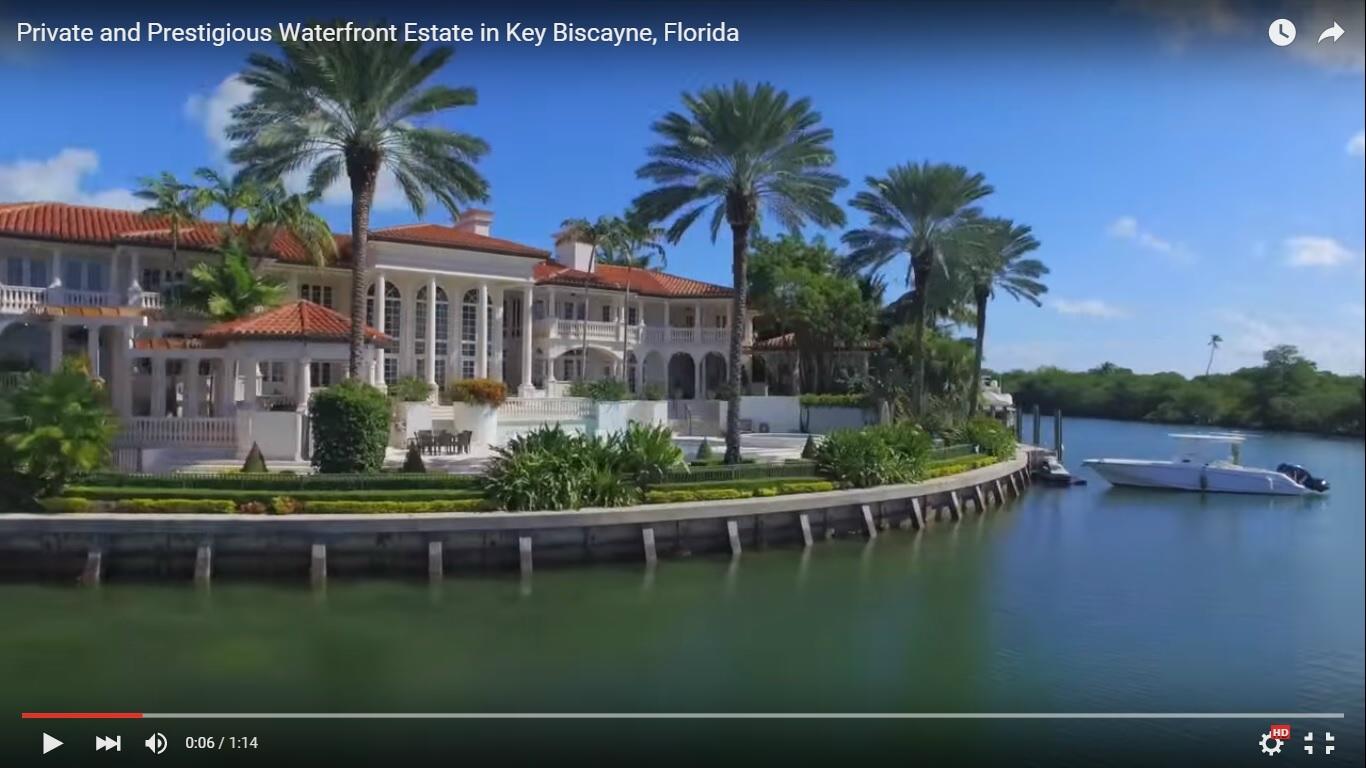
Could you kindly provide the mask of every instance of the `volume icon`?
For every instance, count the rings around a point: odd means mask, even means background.
[[[100,736],[96,738],[96,751],[121,751],[121,736],[117,736],[113,738]]]
[[[156,733],[145,740],[144,745],[155,754],[160,754],[164,753],[167,747],[167,741],[164,735],[160,733]]]

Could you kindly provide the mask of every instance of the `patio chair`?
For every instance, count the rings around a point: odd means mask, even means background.
[[[468,430],[463,430],[456,435],[456,452],[468,454],[470,450],[472,437],[472,431]]]
[[[435,445],[433,435],[431,430],[419,430],[417,433],[417,439],[420,452],[426,454],[432,453]]]
[[[437,450],[443,453],[454,453],[457,447],[457,437],[448,430],[442,429],[436,432],[435,442]]]

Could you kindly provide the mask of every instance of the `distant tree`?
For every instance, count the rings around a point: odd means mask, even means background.
[[[927,296],[935,266],[947,273],[944,245],[951,234],[978,215],[973,203],[994,192],[983,176],[956,165],[924,162],[894,166],[882,177],[869,176],[866,180],[867,188],[851,199],[851,205],[869,215],[869,226],[845,233],[844,241],[852,250],[850,262],[859,268],[879,268],[904,255],[909,259],[908,277],[913,286],[913,305],[914,341],[920,353],[912,371],[913,408],[918,411],[924,407],[925,383],[925,361],[922,347],[929,322]]]
[[[1210,349],[1209,356],[1205,373],[1208,377],[1210,373],[1215,354],[1223,340],[1219,334],[1211,334],[1207,344]]]
[[[276,181],[259,186],[257,193],[247,203],[247,220],[244,228],[249,250],[257,254],[256,265],[258,270],[280,234],[289,234],[301,245],[313,266],[322,266],[334,260],[337,254],[336,240],[326,220],[311,209],[320,198],[317,192],[288,193],[280,182]]]
[[[686,113],[670,112],[651,126],[660,141],[647,150],[652,159],[637,170],[637,176],[658,185],[636,198],[632,206],[651,222],[674,218],[667,234],[674,243],[709,209],[711,238],[715,241],[723,221],[731,228],[733,289],[725,463],[740,462],[740,407],[743,342],[746,319],[748,243],[762,212],[771,215],[782,227],[794,232],[809,223],[824,226],[841,226],[845,218],[832,195],[847,182],[831,170],[834,163],[833,134],[807,99],[792,100],[787,93],[765,83],[754,86],[740,82],[682,95]]]
[[[251,209],[256,202],[260,193],[258,186],[249,180],[227,176],[214,169],[207,167],[202,167],[195,171],[195,176],[206,182],[207,186],[198,188],[196,192],[200,197],[204,207],[216,205],[225,211],[225,229],[231,232],[237,212]]]

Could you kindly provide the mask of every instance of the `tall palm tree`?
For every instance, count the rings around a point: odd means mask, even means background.
[[[1050,271],[1041,261],[1026,256],[1041,246],[1029,227],[1003,218],[988,218],[966,229],[964,237],[968,251],[961,263],[970,281],[975,313],[976,335],[971,383],[967,398],[968,419],[975,416],[979,405],[980,387],[988,304],[998,289],[1013,298],[1041,306],[1040,296],[1048,291],[1040,279]]]
[[[634,268],[650,269],[657,257],[661,268],[667,265],[667,256],[662,241],[665,235],[662,229],[652,226],[634,211],[628,211],[612,229],[603,252],[603,262],[625,267],[627,272],[623,310],[620,320],[622,332],[622,369],[623,381],[628,387],[630,347],[630,331],[628,324],[631,284]]]
[[[229,155],[251,179],[275,180],[292,171],[308,168],[310,189],[319,194],[345,173],[351,190],[352,268],[349,376],[360,377],[370,214],[381,170],[392,174],[416,216],[423,216],[430,196],[456,218],[460,204],[487,199],[488,185],[473,165],[489,148],[477,137],[420,122],[440,113],[477,102],[474,88],[424,84],[453,56],[454,49],[445,45],[424,52],[418,43],[281,42],[281,55],[251,54],[240,77],[253,90],[250,100],[234,109],[227,136],[237,144]]]
[[[247,210],[246,233],[249,248],[257,253],[256,267],[259,267],[279,234],[287,233],[300,243],[314,266],[323,266],[334,259],[337,252],[336,241],[326,220],[311,209],[320,196],[316,192],[288,193],[279,181],[262,186]]]
[[[256,184],[247,179],[226,176],[209,167],[202,167],[195,171],[195,176],[205,181],[208,185],[195,190],[207,206],[216,205],[224,209],[226,230],[231,233],[237,212],[248,210],[256,204],[260,191]]]
[[[171,252],[172,272],[179,266],[179,245],[182,228],[195,224],[207,204],[203,195],[199,194],[193,185],[179,181],[171,172],[163,172],[160,176],[143,178],[139,181],[140,187],[133,195],[151,204],[142,210],[142,214],[166,218],[171,236]]]
[[[912,401],[917,416],[923,415],[925,371],[923,345],[928,319],[926,301],[935,265],[945,267],[944,246],[947,239],[963,222],[976,216],[977,211],[972,204],[993,192],[983,176],[956,165],[924,162],[896,165],[883,177],[866,177],[867,189],[856,194],[850,204],[869,215],[869,227],[848,231],[842,240],[852,249],[850,264],[860,268],[879,268],[904,254],[909,257],[908,280],[913,286],[914,343],[918,352],[912,372]]]
[[[1215,353],[1223,341],[1222,337],[1218,334],[1211,334],[1210,338],[1207,344],[1210,348],[1210,352],[1206,370],[1206,377],[1210,374]]]
[[[676,215],[666,233],[676,243],[698,218],[711,209],[710,232],[714,242],[723,221],[731,228],[733,288],[725,462],[739,463],[739,415],[743,336],[746,323],[747,263],[750,236],[763,211],[793,232],[808,223],[824,226],[843,226],[844,216],[832,196],[848,182],[831,170],[835,160],[832,131],[821,124],[821,115],[812,109],[808,99],[795,99],[765,82],[753,87],[740,82],[706,89],[694,94],[683,93],[684,112],[669,112],[651,126],[660,140],[647,151],[652,159],[637,170],[637,176],[655,183],[656,187],[637,197],[631,206],[649,221],[660,221]]]
[[[203,262],[196,264],[190,271],[183,291],[178,298],[179,305],[205,315],[216,321],[235,320],[281,304],[285,294],[285,286],[276,279],[259,275],[253,271],[246,252],[239,242],[232,240],[221,247],[222,258],[218,263]]]
[[[580,319],[581,337],[581,353],[578,378],[582,380],[587,378],[588,361],[588,332],[589,312],[588,289],[594,266],[605,243],[616,237],[620,226],[620,220],[612,217],[602,216],[591,222],[584,218],[573,218],[564,220],[561,224],[560,238],[590,245],[592,256],[588,268],[583,271],[583,314]]]

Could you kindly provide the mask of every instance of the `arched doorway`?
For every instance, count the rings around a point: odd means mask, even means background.
[[[667,397],[667,374],[663,356],[657,351],[652,350],[645,357],[643,361],[642,379],[645,389],[656,388],[662,396]]]
[[[706,399],[715,399],[724,394],[720,392],[727,380],[727,362],[725,357],[715,352],[710,352],[704,357],[703,366],[704,395]]]
[[[672,354],[668,363],[668,389],[667,394],[670,399],[694,399],[696,395],[696,368],[693,358],[685,353],[680,352]]]

